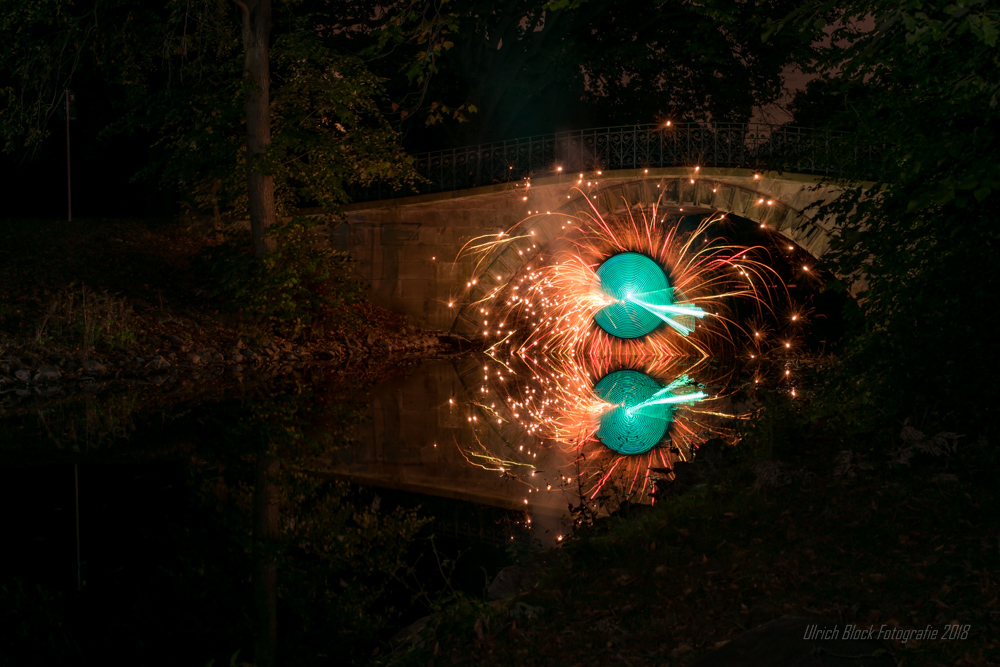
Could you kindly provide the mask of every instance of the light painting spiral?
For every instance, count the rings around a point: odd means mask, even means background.
[[[693,329],[693,318],[703,318],[706,313],[701,308],[675,305],[674,292],[664,271],[656,262],[642,254],[634,252],[623,252],[610,257],[596,271],[597,289],[613,302],[593,314],[596,324],[607,333],[618,338],[633,339],[642,337],[656,329],[661,323],[665,323],[686,337]]]
[[[623,370],[611,373],[600,380],[594,387],[594,393],[610,407],[600,416],[600,425],[594,435],[606,446],[623,455],[636,455],[649,451],[663,440],[673,420],[674,411],[678,404],[688,404],[703,399],[706,395],[700,391],[678,391],[689,386],[690,380],[686,374],[665,387],[644,373],[632,370]]]

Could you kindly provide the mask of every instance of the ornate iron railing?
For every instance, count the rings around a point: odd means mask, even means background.
[[[834,175],[842,172],[847,163],[858,160],[866,150],[848,145],[847,133],[834,133],[803,128],[751,123],[678,123],[623,126],[571,131],[418,154],[414,156],[417,171],[429,181],[418,188],[418,194],[458,190],[564,173],[646,168],[695,166],[728,168],[770,169],[809,174]],[[354,194],[355,201],[387,199],[416,193],[380,185]]]

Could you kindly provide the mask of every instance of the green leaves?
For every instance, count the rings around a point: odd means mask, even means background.
[[[0,149],[7,153],[35,152],[50,133],[49,124],[60,105],[63,89],[67,87],[79,65],[82,55],[92,48],[92,35],[98,21],[99,8],[77,8],[65,0],[17,0],[0,4],[0,34],[4,34],[4,46],[0,52]]]
[[[721,0],[690,4],[650,0],[522,0],[504,3],[479,0],[438,5],[387,4],[396,52],[407,55],[402,66],[386,58],[376,64],[387,78],[398,80],[397,72],[406,73],[407,87],[390,80],[391,97],[405,113],[407,123],[415,116],[442,131],[427,136],[426,148],[437,148],[430,143],[432,136],[458,145],[591,125],[644,122],[657,117],[747,120],[756,104],[767,104],[781,95],[780,72],[802,46],[782,33],[765,43],[759,37],[767,17],[783,17],[791,3],[783,0],[744,4]]]
[[[973,35],[980,39],[985,44],[990,47],[994,47],[997,42],[998,33],[999,34],[997,22],[984,14],[977,16],[969,16],[967,22]]]
[[[882,418],[862,406],[866,419],[898,420],[919,414],[964,430],[995,428],[989,416],[1000,401],[995,383],[982,371],[976,350],[989,350],[993,336],[981,315],[1000,308],[991,268],[998,246],[994,230],[1000,177],[1000,131],[992,105],[1000,86],[1000,68],[994,43],[1000,8],[981,0],[938,6],[913,0],[887,0],[874,4],[859,1],[838,4],[833,12],[822,2],[806,3],[785,25],[811,40],[822,34],[815,16],[826,16],[838,29],[815,67],[824,74],[796,99],[796,120],[847,131],[852,145],[876,147],[849,174],[849,185],[875,179],[872,189],[853,187],[818,213],[838,220],[839,230],[830,254],[825,257],[845,283],[863,279],[865,288],[844,354],[844,373],[859,380],[883,411]],[[846,405],[855,400],[849,393],[838,398]]]
[[[251,257],[249,235],[246,231],[235,233],[226,241],[205,251],[197,259],[209,285],[205,291],[211,296],[220,299],[225,307],[268,323],[283,335],[295,337],[326,329],[338,307],[361,300],[362,285],[347,276],[350,257],[317,243],[318,224],[309,218],[295,218],[269,230],[278,245],[275,251],[259,258]]]
[[[464,123],[469,121],[466,112],[470,114],[476,113],[479,110],[473,105],[462,105],[455,108],[451,108],[443,104],[434,101],[430,106],[429,113],[425,122],[429,126],[444,122],[447,118],[460,123]]]
[[[6,41],[0,56],[0,136],[5,151],[35,148],[48,136],[61,91],[79,70],[103,94],[114,113],[102,135],[142,133],[153,137],[149,164],[135,165],[140,177],[180,191],[184,208],[204,213],[246,215],[246,179],[243,56],[238,10],[229,0],[168,0],[140,6],[121,0],[109,0],[77,6],[63,0],[11,0],[0,9],[0,21]],[[271,147],[260,165],[274,175],[279,216],[291,214],[297,207],[318,207],[336,215],[351,189],[381,182],[400,188],[419,180],[381,109],[385,98],[382,83],[359,57],[348,53],[343,35],[358,26],[338,24],[337,9],[369,16],[370,8],[303,0],[275,5],[271,62]]]

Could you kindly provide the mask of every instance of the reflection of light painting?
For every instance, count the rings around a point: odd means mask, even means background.
[[[463,449],[470,462],[483,467],[488,455],[490,469],[532,485],[536,470],[513,467],[512,460],[524,460],[547,469],[556,458],[574,466],[573,472],[563,467],[566,483],[590,500],[607,493],[610,483],[618,496],[640,502],[652,488],[647,472],[651,468],[672,468],[675,461],[691,459],[698,444],[711,438],[729,438],[727,422],[734,417],[726,411],[727,400],[718,396],[728,382],[726,375],[712,372],[702,360],[678,358],[644,359],[538,358],[537,363],[516,356],[511,364],[494,357],[485,357],[474,384],[467,384],[475,410],[468,417],[477,432],[476,447]],[[533,492],[552,491],[542,486]]]
[[[652,260],[638,253],[626,252],[611,257],[596,270],[597,288],[613,302],[596,312],[593,320],[607,333],[620,338],[634,339],[648,334],[664,322],[682,335],[689,335],[694,327],[689,321],[692,317],[701,318],[707,314],[697,306],[675,306],[673,291],[663,270]]]
[[[485,289],[462,311],[488,343],[479,387],[469,387],[476,410],[469,420],[489,427],[495,442],[506,442],[507,453],[483,445],[466,455],[477,461],[490,457],[489,468],[507,476],[515,474],[510,461],[526,453],[533,464],[546,446],[570,455],[574,463],[573,485],[589,502],[599,497],[641,501],[651,489],[649,468],[670,469],[674,462],[691,458],[698,444],[712,438],[729,439],[727,423],[735,417],[723,411],[725,377],[706,377],[706,358],[731,347],[733,328],[727,304],[734,298],[748,298],[762,309],[769,309],[771,283],[780,283],[772,269],[752,258],[756,249],[729,245],[714,234],[725,216],[709,216],[689,225],[681,215],[659,211],[657,206],[633,207],[626,202],[621,214],[601,215],[594,206],[580,214],[545,213],[558,216],[562,233],[551,234],[553,225],[535,227],[541,215],[527,218],[505,232],[471,241],[463,251],[478,259],[469,290]],[[533,487],[536,469],[522,479],[529,487],[527,494],[553,491],[552,487]],[[569,485],[570,472],[560,479]]]
[[[706,394],[700,391],[690,391],[690,377],[684,375],[664,387],[647,375],[634,370],[623,370],[611,373],[600,380],[594,387],[594,393],[609,406],[600,416],[600,425],[595,434],[596,438],[616,452],[625,455],[641,454],[647,452],[662,441],[673,420],[674,411],[679,404],[691,403],[705,398]]]

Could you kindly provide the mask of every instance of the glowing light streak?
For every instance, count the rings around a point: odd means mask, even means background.
[[[667,315],[669,314],[695,317],[700,319],[708,315],[705,311],[698,307],[694,306],[689,306],[659,305],[647,302],[645,299],[634,296],[629,300],[660,318],[666,323],[683,335],[687,336],[693,329],[683,325]]]
[[[649,467],[671,468],[674,461],[689,459],[697,443],[713,436],[726,436],[720,422],[736,417],[710,405],[720,400],[693,386],[687,373],[716,350],[729,345],[742,327],[729,319],[728,302],[734,298],[750,299],[761,310],[771,310],[768,285],[774,286],[773,270],[754,259],[754,249],[732,246],[712,237],[712,227],[725,216],[703,218],[693,231],[681,228],[681,217],[649,208],[625,206],[623,214],[601,215],[587,193],[578,192],[590,208],[576,215],[552,210],[559,218],[555,226],[543,226],[545,218],[531,216],[506,231],[472,239],[462,251],[476,258],[463,316],[490,314],[497,340],[491,338],[487,353],[493,363],[470,390],[484,419],[470,427],[492,429],[490,449],[507,440],[512,425],[534,444],[527,448],[512,441],[510,455],[496,455],[496,462],[523,455],[534,460],[550,446],[577,453],[586,462],[574,479],[592,500],[610,485],[641,497],[650,487]],[[625,368],[650,381],[628,401],[612,399],[597,389],[601,381]],[[609,424],[615,420],[624,426],[642,425],[648,432],[632,439],[641,448],[635,453],[622,453],[610,445]],[[635,317],[650,330],[631,338],[618,335]],[[494,462],[486,456],[468,456],[471,460],[508,474],[514,465]],[[755,322],[745,333],[752,342],[762,340],[765,329]],[[623,270],[615,279],[613,267],[627,268],[626,257],[633,257],[640,270]]]
[[[705,393],[700,391],[679,396],[668,395],[667,397],[655,398],[668,390],[664,389],[652,398],[647,400],[640,404],[626,409],[629,414],[633,414],[647,407],[659,405],[669,405],[685,403],[689,403],[701,400],[707,397]]]

